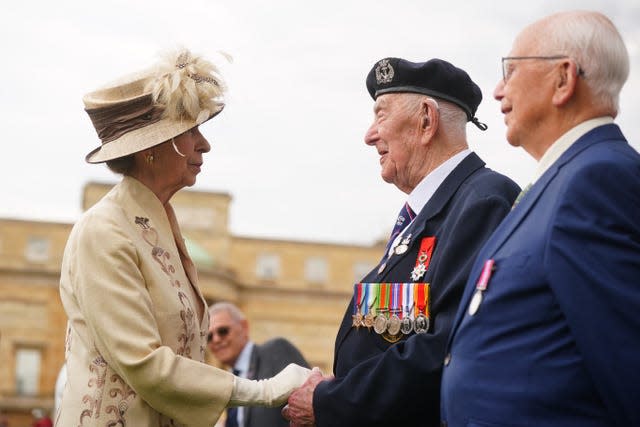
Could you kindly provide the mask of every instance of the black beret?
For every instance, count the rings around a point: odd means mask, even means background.
[[[381,94],[406,92],[419,93],[452,102],[462,108],[466,113],[468,121],[471,121],[482,130],[486,130],[486,125],[479,122],[475,115],[482,98],[482,92],[465,71],[454,66],[449,62],[435,58],[426,62],[416,63],[399,58],[390,57],[381,60],[376,63],[368,74],[366,81],[368,92],[374,100]]]

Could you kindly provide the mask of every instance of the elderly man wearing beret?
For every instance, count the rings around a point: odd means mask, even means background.
[[[520,188],[511,180],[485,167],[485,163],[467,147],[466,123],[470,121],[483,130],[487,128],[474,116],[483,94],[466,72],[441,59],[418,63],[396,58],[385,58],[376,63],[367,76],[367,88],[374,101],[374,119],[365,136],[365,143],[379,152],[382,178],[408,195],[379,264],[354,287],[354,296],[346,312],[336,338],[334,364],[335,378],[323,377],[319,372],[313,373],[304,385],[292,394],[282,414],[294,425],[341,426],[435,426],[439,425],[440,383],[446,343],[472,262],[482,245],[511,208]]]

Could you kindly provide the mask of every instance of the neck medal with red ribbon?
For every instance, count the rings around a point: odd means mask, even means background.
[[[476,284],[476,290],[470,302],[468,309],[468,314],[472,316],[476,314],[479,308],[483,298],[483,292],[486,290],[492,273],[495,269],[495,263],[493,259],[486,260],[479,278]]]
[[[435,236],[430,236],[422,239],[415,266],[411,273],[411,279],[415,282],[419,281],[425,274],[429,266],[432,256],[433,251],[435,246],[436,238]]]
[[[416,283],[414,290],[414,297],[416,310],[418,313],[414,321],[414,331],[417,333],[425,333],[428,331],[430,322],[429,305],[429,291],[430,287],[428,283]]]

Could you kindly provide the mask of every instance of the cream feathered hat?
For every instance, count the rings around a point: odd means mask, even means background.
[[[223,96],[226,88],[217,68],[214,64],[201,57],[195,56],[187,49],[181,49],[165,55],[157,65],[144,71],[128,75],[105,87],[87,94],[83,98],[85,108],[102,142],[101,146],[91,151],[86,157],[87,163],[99,163],[129,155],[162,143],[210,119],[219,113],[224,107]]]

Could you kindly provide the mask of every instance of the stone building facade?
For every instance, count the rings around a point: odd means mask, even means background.
[[[298,346],[310,363],[331,372],[334,337],[348,301],[352,294],[352,285],[376,264],[383,250],[382,241],[370,246],[257,238],[233,235],[228,226],[231,197],[225,193],[184,190],[175,195],[172,201],[191,255],[198,267],[200,286],[209,303],[225,300],[235,302],[248,315],[253,341],[260,342],[275,336],[284,336]],[[63,251],[72,224],[11,219],[0,219],[0,413],[9,418],[11,427],[31,426],[31,409],[40,408],[50,412],[53,406],[53,392],[58,371],[64,360],[64,342],[66,318],[58,293],[60,267]],[[111,184],[89,183],[84,188],[83,209],[90,207],[111,188]]]

